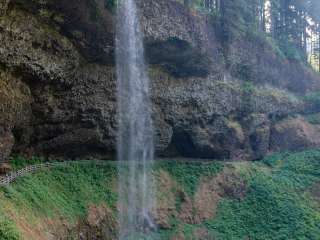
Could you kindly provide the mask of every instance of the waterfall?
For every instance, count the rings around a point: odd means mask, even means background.
[[[154,230],[155,226],[153,222],[155,201],[154,192],[154,181],[152,173],[152,169],[154,156],[153,135],[153,129],[151,115],[151,108],[149,79],[144,59],[143,37],[140,27],[137,8],[134,0],[122,0],[118,2],[117,15],[116,51],[117,79],[118,122],[119,126],[118,135],[118,150],[119,194],[118,198],[119,220],[119,239],[123,240],[136,234],[145,233],[148,231]]]

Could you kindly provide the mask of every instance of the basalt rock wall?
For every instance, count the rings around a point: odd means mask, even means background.
[[[229,44],[227,53],[217,31],[218,25],[209,17],[187,9],[177,1],[165,0],[150,1],[138,0],[141,17],[141,26],[145,34],[146,55],[152,84],[153,115],[155,126],[156,151],[159,156],[180,156],[196,158],[245,159],[259,159],[271,151],[287,150],[291,140],[285,136],[308,125],[307,130],[293,141],[304,148],[320,146],[320,141],[305,140],[320,135],[318,126],[310,126],[301,115],[318,112],[317,108],[304,101],[303,95],[320,90],[320,78],[313,71],[299,63],[278,57],[269,42],[245,37],[235,40]],[[11,153],[69,158],[112,158],[115,153],[117,123],[116,118],[116,83],[114,53],[115,18],[114,12],[105,1],[21,0],[0,0],[0,161],[6,161]],[[285,139],[287,143],[277,144],[278,139]]]

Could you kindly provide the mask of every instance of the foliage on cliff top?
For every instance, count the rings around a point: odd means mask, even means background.
[[[317,71],[320,64],[319,59],[319,46],[318,42],[320,38],[320,19],[318,14],[320,6],[318,0],[300,1],[266,0],[226,0],[222,1],[212,0],[183,0],[186,6],[200,10],[200,12],[209,14],[214,17],[215,26],[220,34],[224,43],[230,43],[235,40],[251,35],[262,36],[272,39],[283,56],[289,60],[299,61],[303,63],[310,63],[308,56],[314,59],[313,63],[317,65],[315,68]],[[313,46],[308,47],[308,42],[313,42]],[[305,33],[309,28],[310,34]],[[302,12],[305,14],[300,14]]]

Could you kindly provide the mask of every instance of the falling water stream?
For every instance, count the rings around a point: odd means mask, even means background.
[[[153,211],[155,203],[154,190],[154,182],[152,174],[152,168],[154,156],[153,137],[153,131],[151,115],[151,109],[149,80],[144,59],[144,52],[142,32],[141,32],[137,8],[134,0],[122,0],[118,2],[117,19],[116,50],[117,63],[117,84],[118,116],[119,120],[118,143],[119,197],[118,203],[119,213],[119,239],[122,240],[137,234],[143,234],[148,232],[154,230],[155,226],[153,222],[154,215]]]

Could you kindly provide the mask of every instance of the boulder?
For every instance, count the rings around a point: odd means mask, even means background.
[[[0,175],[4,175],[10,173],[8,172],[12,171],[12,167],[7,163],[0,163]]]
[[[320,148],[320,125],[315,125],[308,123],[303,117],[299,116],[297,117],[293,117],[285,119],[277,123],[272,127],[271,134],[270,147],[271,151],[296,151],[313,148]]]

